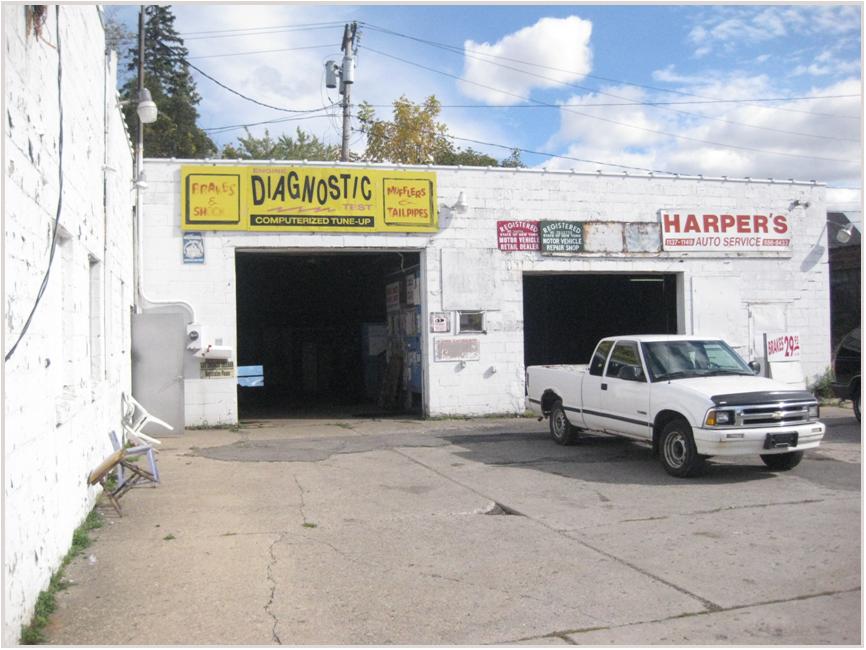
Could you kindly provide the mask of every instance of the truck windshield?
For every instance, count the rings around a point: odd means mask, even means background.
[[[754,374],[744,361],[727,344],[719,340],[679,340],[669,341],[642,342],[642,346],[652,382],[667,380],[718,375],[750,375]]]

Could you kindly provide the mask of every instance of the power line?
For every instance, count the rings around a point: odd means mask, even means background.
[[[567,160],[640,171],[651,173],[657,173],[673,175],[681,175],[680,173],[636,166],[579,158],[577,157],[532,150],[511,145],[506,145],[482,141],[449,134],[439,134],[435,134],[448,139],[463,141],[485,146],[489,146],[514,151],[516,150],[525,153]],[[356,132],[363,133],[361,130],[354,129]]]
[[[62,62],[60,20],[60,5],[56,5],[56,40],[57,62],[58,122],[58,138],[57,142],[58,166],[58,196],[52,236],[47,266],[33,305],[18,337],[4,357],[6,363],[12,357],[21,341],[29,329],[37,308],[47,288],[50,274],[55,256],[58,238],[59,224],[62,212],[64,183],[63,164],[64,138],[64,120],[62,94],[62,79],[63,75]]]
[[[840,138],[832,136],[798,132],[751,124],[703,114],[680,110],[657,104],[656,108],[688,116],[761,130],[790,135],[837,141],[860,142],[849,138]],[[565,86],[571,87],[589,92],[624,100],[630,98],[568,82],[558,80],[554,78],[491,61],[467,54],[465,56],[507,69]]]
[[[301,117],[289,117],[263,121],[215,127],[202,128],[202,130],[210,133],[219,134],[228,132],[234,130],[256,126],[308,120],[320,118],[327,118],[331,115],[328,113],[324,113],[317,115],[309,115]]]
[[[587,159],[564,155],[526,149],[520,147],[504,145],[451,135],[446,134],[444,137],[455,140],[463,141],[485,146],[490,146],[513,151],[517,150],[524,153],[580,162],[588,163],[654,173],[660,173],[674,175],[679,175],[675,172],[626,165],[619,163],[612,163]]]
[[[732,149],[793,158],[848,163],[856,161],[774,151],[704,140],[688,136],[638,126],[570,109],[562,109],[569,113],[596,120],[642,131],[693,142]],[[555,104],[552,104],[469,80],[459,76],[376,50],[367,46],[368,51],[417,67],[430,71],[496,92],[541,105],[553,107],[559,107]]]
[[[331,29],[335,26],[342,23],[335,23],[333,24],[324,24],[320,26],[300,27],[295,27],[291,26],[279,28],[273,28],[266,31],[249,31],[237,30],[236,33],[227,33],[197,36],[184,37],[184,41],[225,38],[238,38],[250,36],[258,36],[278,34],[291,32],[312,31],[326,29]]]
[[[230,92],[250,102],[264,107],[283,112],[294,113],[312,113],[320,111],[331,107],[326,106],[313,109],[289,109],[284,107],[280,107],[265,103],[250,97],[230,87],[216,79],[193,64],[184,56],[178,48],[174,48],[161,41],[157,41],[157,45],[171,51],[176,55],[188,66],[217,85]]]
[[[860,97],[860,94],[845,94],[843,95],[833,95],[802,97],[758,98],[720,100],[701,100],[670,102],[653,101],[633,102],[608,102],[587,104],[583,103],[568,103],[558,104],[555,106],[578,107],[590,108],[597,107],[634,106],[683,105],[726,103],[745,103],[761,101],[778,101],[830,99]],[[524,104],[499,104],[495,105],[483,104],[441,104],[441,108],[462,108],[485,109],[514,108],[550,108],[546,105]],[[370,105],[375,108],[388,108],[392,105]]]
[[[180,35],[186,37],[199,36],[211,34],[236,33],[241,32],[256,32],[262,30],[287,29],[304,29],[314,27],[331,27],[342,24],[342,22],[336,21],[320,21],[322,22],[304,23],[299,23],[290,25],[276,26],[267,26],[244,28],[235,28],[219,30],[211,30],[197,31],[181,32]]]
[[[282,52],[317,49],[337,47],[340,44],[329,44],[325,45],[320,45],[300,46],[296,47],[266,50],[261,50],[241,52],[194,56],[186,57],[189,59],[199,59],[243,56],[257,54],[266,54]]]
[[[466,51],[461,47],[412,36],[360,21],[365,26],[375,31],[411,40],[463,55]],[[705,96],[687,92],[625,81],[583,72],[583,76],[594,79],[662,92],[713,100],[718,100],[719,98]],[[571,74],[578,74],[573,70],[568,70],[508,57],[485,54],[476,51],[476,57],[485,56],[489,58],[506,60],[530,66]],[[766,107],[755,104],[754,107],[791,112],[802,113],[821,116],[860,120],[860,116],[854,116],[822,113],[782,107]]]

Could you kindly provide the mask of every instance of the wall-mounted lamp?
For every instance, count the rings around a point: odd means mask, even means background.
[[[854,229],[855,227],[853,223],[849,223],[849,224],[842,228],[838,230],[835,237],[838,242],[844,244],[849,242],[853,235]]]
[[[805,209],[809,208],[811,204],[809,201],[801,201],[800,199],[796,199],[791,202],[790,208],[792,209],[799,206],[803,207]]]
[[[466,204],[464,192],[460,191],[457,200],[451,207],[452,210],[459,213],[463,213],[468,209],[468,205]]]

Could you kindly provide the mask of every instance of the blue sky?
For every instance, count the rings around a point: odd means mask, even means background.
[[[861,5],[577,5],[221,4],[175,4],[176,26],[185,39],[192,63],[223,83],[264,103],[300,110],[316,109],[340,99],[334,91],[324,91],[323,61],[342,58],[339,48],[343,23],[358,20],[361,34],[352,103],[368,100],[384,118],[392,101],[402,94],[417,102],[434,93],[444,106],[441,117],[459,146],[469,146],[503,159],[509,152],[497,144],[556,154],[560,158],[523,153],[527,165],[586,170],[649,170],[736,177],[813,179],[844,187],[861,186]],[[290,114],[260,107],[229,93],[195,73],[201,97],[199,126],[207,129],[284,118]],[[331,114],[268,125],[271,134],[292,133],[297,125],[329,142],[339,142],[340,116],[335,108]],[[243,130],[211,131],[217,144],[232,143]],[[118,16],[134,29],[136,6],[117,8]],[[353,151],[363,151],[363,135],[352,133]],[[261,135],[265,126],[252,126],[250,131]]]

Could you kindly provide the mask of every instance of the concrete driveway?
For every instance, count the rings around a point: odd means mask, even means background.
[[[848,410],[824,409],[828,432],[824,445],[790,473],[771,473],[757,458],[714,463],[705,476],[684,481],[669,477],[645,446],[601,435],[588,435],[575,447],[558,447],[547,436],[546,423],[524,418],[447,421],[319,419],[252,422],[240,430],[187,431],[183,437],[167,438],[159,457],[162,486],[132,490],[123,500],[123,519],[108,510],[94,545],[66,571],[74,583],[62,593],[47,636],[56,644],[619,644],[861,644],[861,430]]]

